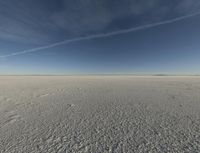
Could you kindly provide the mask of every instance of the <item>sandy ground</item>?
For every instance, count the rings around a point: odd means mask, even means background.
[[[5,77],[0,77],[0,145],[1,153],[111,153],[109,152],[118,153],[143,153],[148,152],[173,153],[200,153],[200,77],[125,77],[107,76],[57,77],[53,76],[49,77],[24,77],[20,76],[16,77]]]

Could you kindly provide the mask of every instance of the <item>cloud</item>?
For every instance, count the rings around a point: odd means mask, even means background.
[[[49,44],[67,39],[71,39],[104,33],[109,33],[118,30],[122,30],[124,29],[151,23],[163,21],[170,18],[175,17],[193,12],[198,9],[200,9],[200,4],[199,0],[181,0],[177,1],[171,0],[166,1],[160,0],[84,0],[20,0],[0,0],[0,40],[23,43],[30,43],[40,45],[44,45]]]
[[[182,12],[193,12],[200,9],[200,1],[198,0],[181,0],[177,5],[175,8],[177,11]]]
[[[200,11],[198,12],[197,12],[187,15],[171,19],[155,23],[143,25],[141,26],[135,27],[128,29],[124,29],[108,33],[104,33],[93,35],[82,37],[80,37],[72,39],[66,40],[59,42],[55,43],[45,46],[40,47],[27,50],[17,52],[5,55],[0,56],[0,58],[5,59],[5,58],[14,56],[21,55],[29,53],[36,52],[46,49],[52,48],[58,46],[71,43],[72,42],[77,42],[77,41],[93,39],[97,38],[108,37],[110,36],[122,34],[131,32],[141,30],[150,28],[172,23],[182,20],[199,15],[200,15]]]
[[[39,44],[46,42],[46,43],[55,41],[55,39],[51,39],[54,37],[48,37],[50,36],[57,32],[55,27],[54,24],[49,21],[48,16],[49,13],[45,6],[41,6],[41,2],[37,0],[35,0],[35,2],[31,0],[23,0],[19,1],[15,0],[7,0],[5,1],[0,1],[0,39],[3,39],[11,41],[27,42]]]
[[[106,4],[107,2],[103,0],[102,1],[86,0],[74,0],[72,1],[63,1],[63,5],[64,7],[59,11],[54,13],[52,17],[53,17],[53,20],[57,26],[61,28],[65,31],[72,34],[73,35],[80,35],[103,30],[105,27],[109,25],[112,20],[112,17]]]

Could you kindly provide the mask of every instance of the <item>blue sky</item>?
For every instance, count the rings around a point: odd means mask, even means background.
[[[67,74],[114,73],[155,74],[161,73],[170,74],[200,74],[200,42],[200,14],[186,19],[171,23],[135,31],[105,37],[82,40],[47,48],[39,51],[1,58],[0,59],[0,74]],[[168,0],[167,2],[163,0],[153,0],[149,1],[145,0],[85,0],[8,0],[0,0],[0,56],[9,55],[26,50],[43,46],[47,46],[61,41],[87,37],[115,32],[142,26],[166,21],[195,13],[200,11],[200,0]]]

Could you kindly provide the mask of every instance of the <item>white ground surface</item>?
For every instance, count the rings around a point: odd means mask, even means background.
[[[101,76],[97,77],[93,76],[85,77],[23,77],[19,76],[17,77],[0,77],[0,145],[1,153],[85,153],[134,153],[156,152],[165,153],[180,153],[200,153],[200,77],[123,77],[109,76],[105,77]]]

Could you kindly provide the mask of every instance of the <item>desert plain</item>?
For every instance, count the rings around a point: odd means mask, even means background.
[[[0,152],[3,153],[180,153],[200,153],[200,77],[196,76],[0,76]]]

